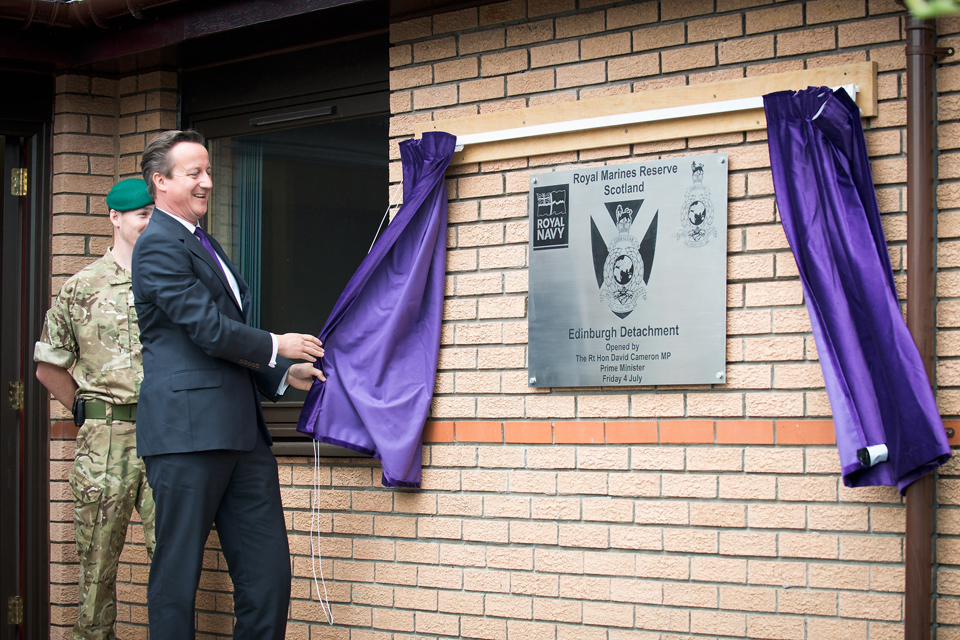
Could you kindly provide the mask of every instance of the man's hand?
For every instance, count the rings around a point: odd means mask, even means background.
[[[314,336],[308,334],[288,333],[281,335],[277,335],[278,345],[278,354],[286,358],[294,360],[306,360],[309,362],[315,362],[317,357],[323,357],[324,353],[320,340]]]
[[[306,391],[310,389],[313,383],[314,377],[322,381],[326,380],[323,372],[307,363],[298,363],[290,366],[287,373],[286,382],[291,386],[297,389]]]

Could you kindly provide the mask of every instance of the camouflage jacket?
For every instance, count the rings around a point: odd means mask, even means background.
[[[86,399],[105,401],[114,404],[129,404],[137,402],[140,386],[143,379],[142,355],[137,318],[131,286],[131,273],[119,266],[108,249],[104,256],[86,267],[65,282],[52,307],[47,313],[40,340],[35,345],[34,359],[38,362],[46,362],[67,369],[73,366],[72,374],[79,387],[79,394]]]

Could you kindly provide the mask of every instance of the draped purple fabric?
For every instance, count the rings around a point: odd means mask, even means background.
[[[326,353],[321,363],[327,382],[314,381],[301,412],[297,429],[315,439],[370,455],[381,461],[384,486],[420,487],[422,432],[433,394],[440,339],[446,256],[447,196],[444,174],[454,152],[456,138],[448,133],[427,132],[422,139],[400,142],[403,178],[403,204],[345,288],[319,335]]]
[[[764,95],[769,147],[776,198],[783,227],[797,263],[834,421],[844,483],[848,486],[895,485],[901,490],[948,460],[951,454],[945,432],[920,355],[901,315],[874,188],[858,107],[845,91],[814,87],[798,92],[786,91]],[[857,458],[858,449],[881,444],[888,446],[889,460],[870,466]]]

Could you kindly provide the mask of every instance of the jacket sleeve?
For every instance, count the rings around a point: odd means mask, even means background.
[[[158,233],[142,235],[135,246],[132,263],[134,296],[138,302],[152,304],[183,330],[192,341],[207,354],[255,370],[267,370],[272,350],[272,340],[268,332],[250,327],[244,322],[230,317],[221,310],[210,286],[221,286],[219,282],[210,281],[209,286],[196,273],[192,255],[179,239]],[[224,291],[221,301],[229,293]]]
[[[291,360],[278,355],[276,359],[276,364],[274,368],[260,369],[254,373],[254,378],[260,393],[272,402],[277,402],[282,396],[277,394],[277,390],[284,379],[289,368],[295,362]]]

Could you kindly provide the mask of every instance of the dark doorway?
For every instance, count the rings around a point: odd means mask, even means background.
[[[32,349],[40,324],[38,314],[49,298],[46,282],[46,247],[49,230],[44,197],[47,177],[43,134],[14,133],[5,135],[0,128],[0,145],[2,149],[2,222],[0,226],[0,388],[0,608],[0,640],[28,639],[47,637],[49,632],[49,429],[43,405],[45,396],[33,376]]]

